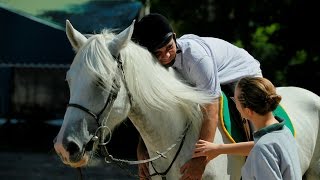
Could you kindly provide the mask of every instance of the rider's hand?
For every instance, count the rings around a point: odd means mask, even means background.
[[[142,139],[140,138],[137,149],[137,158],[138,160],[142,160],[149,159],[149,155],[147,150]],[[138,175],[140,176],[140,180],[144,180],[149,178],[145,178],[143,177],[148,177],[149,175],[148,163],[142,163],[144,164],[139,164],[138,167]]]
[[[183,176],[179,179],[182,180],[201,180],[202,176],[204,172],[207,161],[206,162],[206,157],[198,157],[190,160],[180,168],[180,172],[182,175]]]

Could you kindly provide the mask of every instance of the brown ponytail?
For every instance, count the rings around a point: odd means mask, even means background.
[[[251,109],[257,113],[261,115],[263,115],[276,109],[281,100],[281,96],[276,93],[276,90],[274,86],[268,79],[260,77],[245,77],[240,80],[237,84],[237,89],[238,87],[240,91],[238,99],[243,107],[246,107]]]

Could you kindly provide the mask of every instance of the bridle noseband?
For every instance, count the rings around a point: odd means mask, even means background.
[[[95,132],[95,133],[88,143],[89,145],[90,141],[96,142],[95,141],[99,140],[99,138],[98,134],[105,129],[107,129],[110,133],[110,137],[108,141],[106,142],[103,141],[105,140],[101,140],[98,145],[106,145],[111,139],[111,131],[109,127],[107,126],[102,125],[102,121],[100,121],[101,116],[108,106],[110,106],[109,110],[110,109],[111,111],[111,105],[112,107],[113,103],[117,97],[118,93],[118,91],[114,91],[116,92],[110,92],[109,96],[103,107],[99,112],[100,113],[96,114],[87,108],[81,105],[74,103],[69,103],[68,102],[67,107],[72,107],[77,108],[85,112],[94,118],[98,127]],[[87,145],[86,150],[91,150],[92,148],[92,146],[88,146]],[[114,77],[114,81],[115,83],[115,79]],[[91,143],[92,145],[94,144],[92,143]]]
[[[113,93],[111,92],[109,95],[107,100],[103,107],[98,114],[96,114],[87,108],[81,105],[73,103],[68,103],[67,105],[68,107],[72,107],[77,108],[83,111],[92,116],[95,120],[98,126],[100,125],[100,117],[103,113],[110,103],[111,102],[115,100],[117,96],[117,92]]]

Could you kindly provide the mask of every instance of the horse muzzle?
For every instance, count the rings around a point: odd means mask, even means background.
[[[90,138],[89,142],[86,143],[82,145],[82,144],[77,141],[72,139],[73,138],[67,138],[63,143],[56,140],[54,140],[54,147],[56,152],[60,157],[63,163],[71,166],[72,167],[79,167],[84,166],[88,163],[90,155],[90,151],[94,150],[93,149],[94,144],[95,140],[94,138]]]

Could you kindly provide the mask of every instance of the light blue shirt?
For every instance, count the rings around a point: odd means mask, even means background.
[[[271,125],[264,128],[254,133],[254,142],[255,144],[253,148],[250,152],[241,172],[243,180],[263,180],[267,179],[278,180],[301,180],[302,176],[299,158],[298,153],[298,149],[297,144],[290,130],[284,125],[284,121],[278,117],[277,119],[280,123]]]
[[[241,78],[247,76],[262,76],[259,62],[250,55],[247,51],[221,39],[209,37],[201,37],[191,34],[183,36],[177,40],[177,48],[182,51],[177,54],[173,67],[192,85],[209,92],[214,95],[221,95],[221,89],[220,85],[236,82]]]

